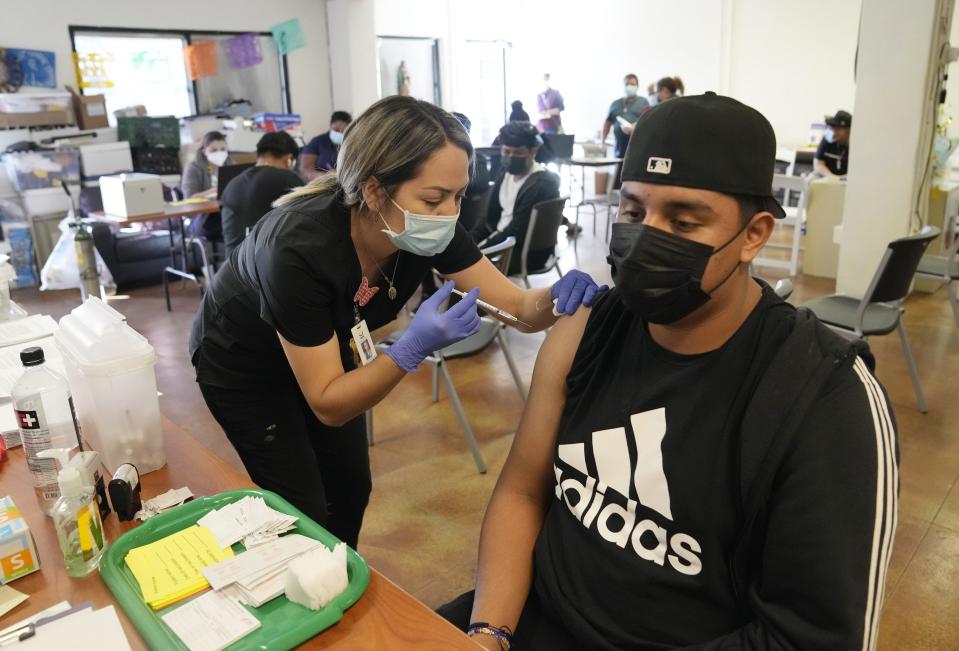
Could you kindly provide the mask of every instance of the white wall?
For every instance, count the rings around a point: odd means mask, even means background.
[[[332,99],[335,110],[346,110],[355,116],[379,98],[378,91],[375,30],[374,25],[374,0],[327,0],[327,16],[330,47],[330,57],[332,84]]]
[[[822,122],[824,116],[840,109],[851,111],[855,94],[854,65],[861,2],[855,0],[724,0],[730,16],[728,43],[729,79],[722,91],[761,111],[771,122],[781,146],[797,147],[807,142],[810,122]],[[890,94],[898,91],[894,88],[889,88]]]
[[[469,113],[471,108],[460,103],[462,85],[470,81],[456,75],[459,44],[468,39],[509,41],[512,45],[508,67],[507,98],[520,99],[531,114],[544,72],[551,72],[554,85],[563,93],[567,109],[562,118],[567,132],[590,138],[600,129],[610,102],[621,94],[623,76],[630,71],[639,75],[642,89],[663,76],[681,76],[690,95],[710,90],[732,95],[762,111],[772,123],[781,144],[795,147],[806,143],[809,124],[840,108],[851,109],[854,94],[853,65],[861,0],[673,0],[665,3],[660,0],[553,0],[546,4],[532,0],[487,0],[479,3],[460,0],[376,0],[376,34],[439,38],[443,107]]]
[[[159,5],[121,0],[96,0],[89,2],[70,0],[29,0],[24,2],[4,2],[0,20],[0,42],[5,46],[54,51],[56,56],[58,86],[77,85],[72,63],[68,25],[105,26],[145,29],[155,28],[170,29],[243,31],[268,31],[271,26],[293,17],[300,18],[307,46],[288,55],[292,109],[303,116],[304,131],[307,136],[326,130],[332,107],[330,99],[330,82],[324,0],[281,0],[241,3],[229,0],[165,0]]]
[[[933,0],[904,4],[884,0],[863,0],[862,33],[859,52],[859,70],[850,145],[849,178],[845,196],[836,291],[862,297],[889,241],[909,234],[922,168],[928,161],[928,144],[931,137],[930,118],[933,99],[929,86],[933,68],[930,61],[937,58],[939,43],[948,39],[950,23],[941,24],[939,11],[950,12],[953,0]],[[890,42],[898,45],[895,57],[890,55]]]

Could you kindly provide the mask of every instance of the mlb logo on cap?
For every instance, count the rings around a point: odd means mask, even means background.
[[[672,158],[649,157],[647,167],[647,171],[653,173],[668,175],[671,170]]]

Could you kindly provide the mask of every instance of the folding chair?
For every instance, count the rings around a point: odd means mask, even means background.
[[[527,390],[520,375],[505,335],[505,327],[503,323],[488,316],[482,316],[480,331],[459,342],[435,352],[423,361],[432,367],[432,399],[434,403],[439,401],[440,393],[439,381],[442,380],[479,472],[484,473],[488,470],[448,369],[447,359],[470,356],[485,350],[493,341],[497,341],[506,358],[508,366],[521,396],[525,401]],[[503,273],[508,269],[512,252],[516,241],[512,236],[500,243],[482,251]],[[372,410],[368,410],[365,415],[368,444],[372,446],[374,443]],[[390,334],[388,338],[376,346],[381,351],[401,337],[406,329],[401,329]]]
[[[529,275],[546,273],[555,270],[562,279],[562,273],[555,252],[555,247],[557,243],[557,232],[562,222],[564,210],[569,197],[561,197],[556,199],[539,202],[533,206],[531,216],[521,254],[521,267],[519,273],[526,287],[530,288]],[[530,251],[538,251],[548,249],[553,252],[544,264],[539,269],[530,269],[528,265],[528,255]]]
[[[784,193],[782,202],[787,216],[778,221],[778,225],[793,227],[792,241],[788,244],[767,243],[765,248],[774,249],[788,249],[790,253],[789,260],[762,257],[762,251],[753,262],[755,265],[789,270],[790,276],[798,275],[800,245],[808,198],[809,178],[774,174],[772,186],[774,192],[781,189]],[[799,205],[794,207],[788,205],[792,191],[799,194]]]
[[[946,222],[944,235],[946,255],[942,256],[926,255],[920,260],[916,275],[921,277],[941,281],[946,288],[947,294],[957,325],[959,325],[959,300],[957,296],[956,283],[959,279],[959,215],[954,215]]]
[[[813,311],[819,319],[831,328],[847,336],[862,338],[875,335],[886,335],[897,329],[920,411],[925,414],[928,409],[907,334],[901,316],[903,312],[902,303],[907,295],[921,259],[930,242],[936,238],[940,232],[938,228],[927,226],[920,233],[895,240],[890,242],[862,299],[840,294],[826,296],[802,305]]]

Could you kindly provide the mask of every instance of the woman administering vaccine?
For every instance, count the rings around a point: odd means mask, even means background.
[[[474,148],[457,118],[428,103],[396,95],[377,102],[349,126],[340,150],[337,169],[280,198],[277,208],[264,217],[216,275],[195,319],[189,348],[203,396],[241,458],[254,483],[280,494],[354,548],[372,485],[363,415],[432,353],[478,331],[477,297],[518,317],[532,332],[552,325],[556,313],[573,313],[581,303],[589,305],[598,288],[587,274],[572,270],[551,288],[522,290],[497,271],[456,221],[467,185]],[[452,280],[421,305],[403,337],[377,357],[368,332],[392,321],[431,267]],[[440,311],[455,284],[469,295],[447,311]]]

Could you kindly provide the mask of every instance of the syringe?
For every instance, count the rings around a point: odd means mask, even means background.
[[[526,327],[532,328],[532,326],[513,315],[484,301],[477,299],[476,302],[477,306],[486,311],[501,317],[507,320],[515,322]],[[452,292],[459,296],[463,297],[467,296],[467,293],[453,287]]]

